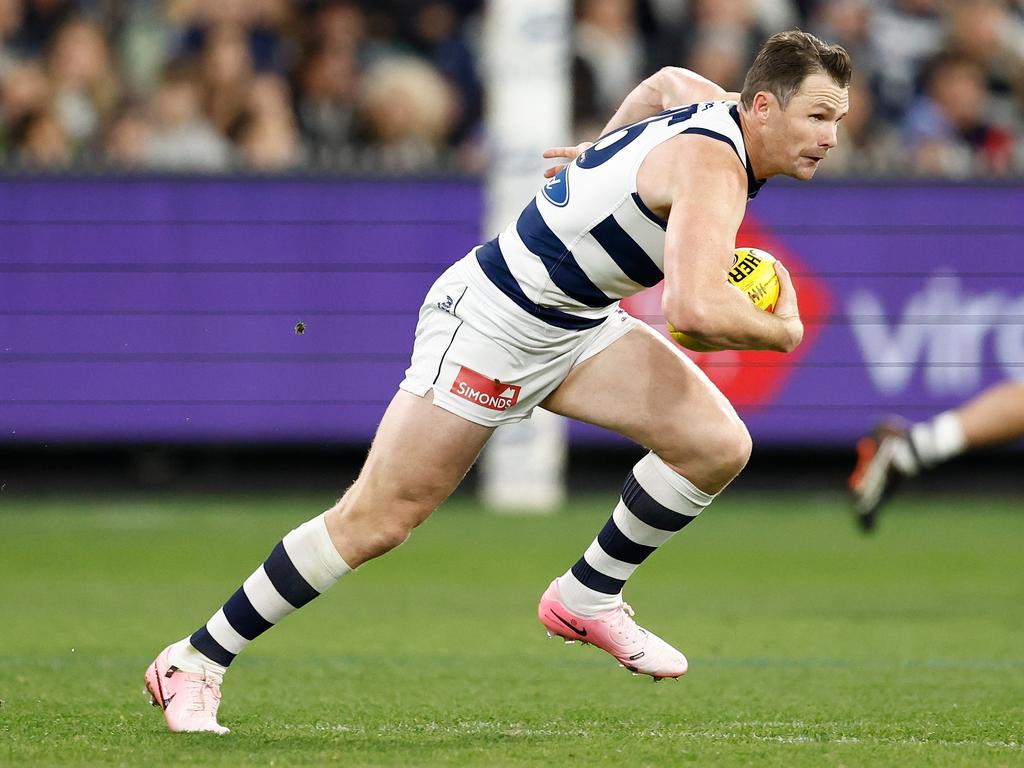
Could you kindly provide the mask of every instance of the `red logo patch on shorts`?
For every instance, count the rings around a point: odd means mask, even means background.
[[[494,379],[486,377],[470,369],[463,366],[456,377],[450,391],[460,397],[488,409],[499,411],[504,411],[517,403],[521,387],[502,383]]]

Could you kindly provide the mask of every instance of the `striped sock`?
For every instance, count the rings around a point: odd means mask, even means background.
[[[622,601],[621,593],[626,581],[647,557],[695,518],[716,497],[702,491],[670,468],[653,453],[649,453],[635,465],[624,484],[620,501],[602,530],[584,554],[571,569],[558,579],[559,591],[565,606],[578,615],[591,616],[617,607]]]
[[[330,538],[323,513],[292,530],[277,545],[267,559],[210,619],[205,625],[173,647],[170,656],[171,663],[188,672],[211,671],[222,674],[238,654],[254,639],[286,616],[321,594],[351,569],[340,556]]]

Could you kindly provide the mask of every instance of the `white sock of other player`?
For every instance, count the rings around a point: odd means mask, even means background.
[[[966,440],[959,416],[955,411],[948,411],[940,414],[929,421],[915,424],[911,427],[909,438],[921,467],[931,468],[963,452],[966,446]]]
[[[323,513],[292,530],[277,545],[266,560],[209,620],[203,627],[174,645],[170,654],[171,664],[187,672],[211,671],[222,674],[238,654],[254,639],[286,616],[324,592],[351,569],[337,551],[330,538]]]
[[[702,491],[670,468],[653,453],[649,453],[636,464],[624,483],[620,500],[613,513],[595,540],[571,569],[558,579],[560,595],[567,608],[578,615],[591,616],[614,608],[622,602],[621,592],[628,578],[647,557],[695,518],[716,496]]]

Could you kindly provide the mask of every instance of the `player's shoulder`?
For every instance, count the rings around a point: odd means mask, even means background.
[[[718,100],[695,105],[697,109],[689,122],[688,131],[702,131],[711,137],[716,137],[735,148],[742,149],[743,145],[741,124],[739,114],[739,103],[729,100]]]
[[[653,148],[644,159],[637,176],[637,186],[642,198],[654,209],[666,211],[681,200],[688,200],[699,205],[706,194],[716,200],[727,199],[746,200],[747,191],[747,176],[743,159],[728,136],[705,125],[681,132]]]
[[[736,110],[736,102],[720,100],[691,105],[692,114],[679,131],[652,152],[654,162],[677,166],[690,164],[700,167],[713,167],[717,169],[728,167],[742,168],[747,160],[741,129]]]

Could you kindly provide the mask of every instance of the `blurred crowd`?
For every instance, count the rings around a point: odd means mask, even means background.
[[[482,100],[470,38],[481,3],[396,0],[303,2],[285,0],[0,0],[0,118],[6,167],[222,172],[233,170],[272,172],[309,168],[373,172],[471,166],[476,160],[458,158],[463,149],[477,146]]]
[[[374,173],[436,170],[479,173],[487,161],[481,126],[484,99],[479,70],[483,0],[0,0],[0,147],[6,168],[206,172],[316,170]],[[759,44],[774,31],[799,26],[847,47],[856,62],[850,113],[843,124],[840,146],[821,171],[845,176],[1024,177],[1024,0],[576,0],[573,33],[574,139],[594,138],[631,86],[662,65],[685,65],[736,91]]]

